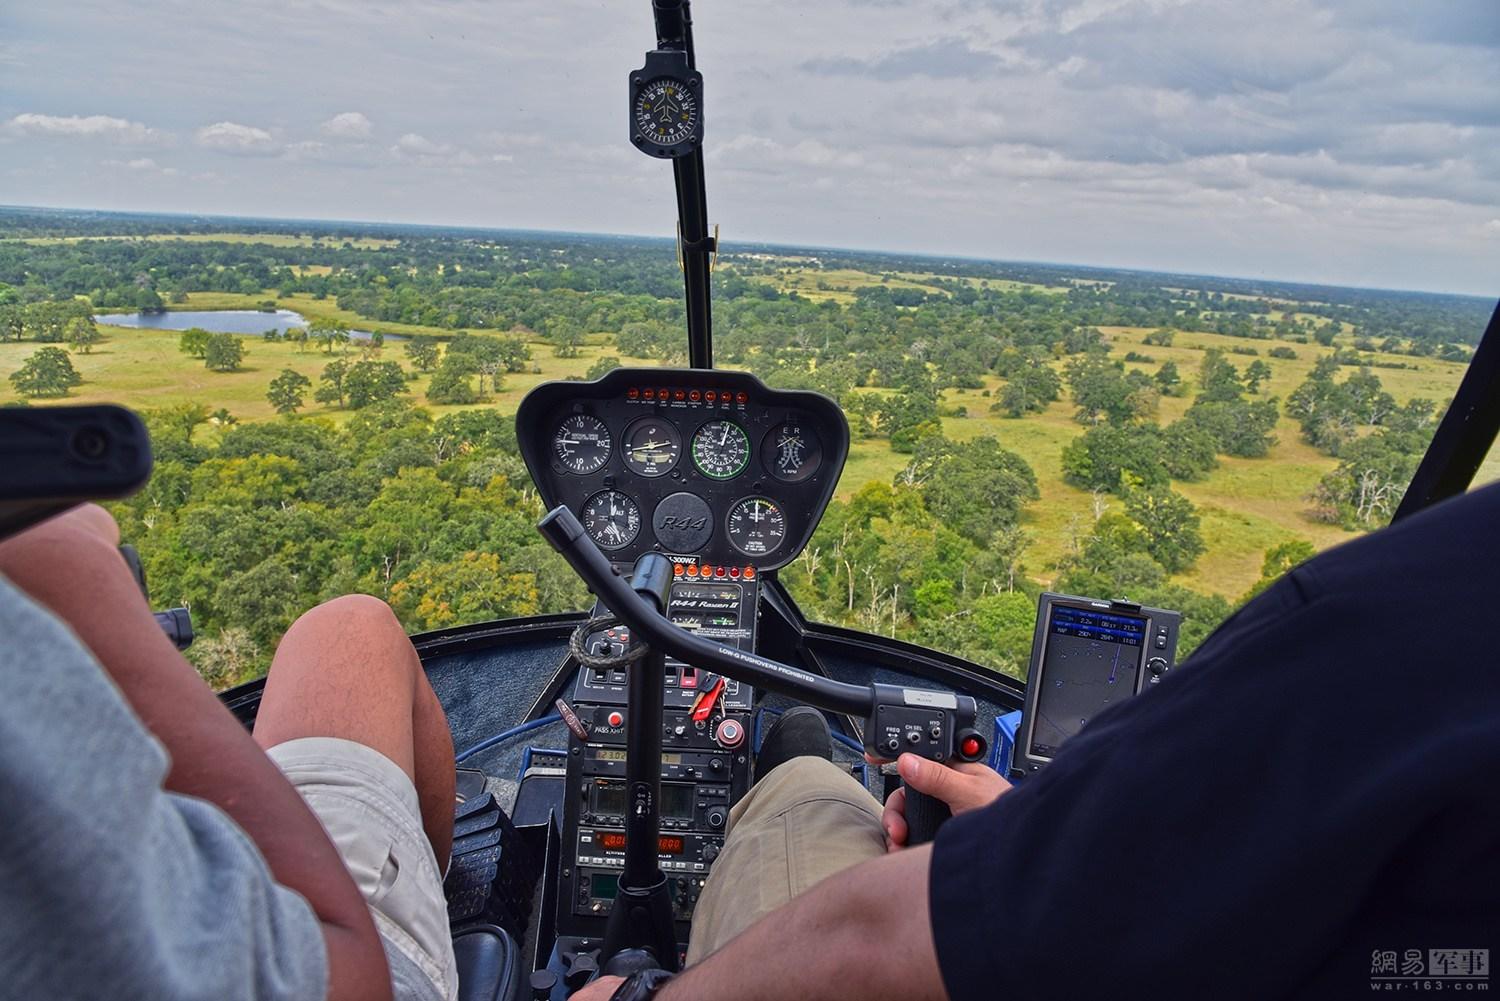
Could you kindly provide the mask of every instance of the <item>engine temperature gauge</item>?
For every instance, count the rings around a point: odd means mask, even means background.
[[[740,501],[731,509],[727,521],[728,537],[736,549],[748,556],[764,556],[776,550],[782,544],[786,534],[786,520],[783,512],[777,503],[765,497],[751,497]]]
[[[602,548],[610,550],[623,548],[635,540],[640,528],[640,511],[638,505],[628,496],[616,490],[605,490],[590,497],[583,508],[583,524],[589,536]]]

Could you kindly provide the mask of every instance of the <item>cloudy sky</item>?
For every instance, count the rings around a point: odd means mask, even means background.
[[[694,10],[705,85],[709,203],[726,241],[767,241],[1147,268],[1496,295],[1500,284],[1500,0],[698,0]],[[670,235],[675,211],[669,168],[628,146],[625,79],[653,41],[649,0],[133,0],[51,0],[0,7],[0,203],[397,221]]]

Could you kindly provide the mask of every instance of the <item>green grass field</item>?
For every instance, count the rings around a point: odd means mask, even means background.
[[[44,245],[51,245],[104,240],[141,240],[151,242],[165,242],[178,241],[196,243],[228,242],[255,244],[278,247],[309,247],[317,245],[340,247],[347,243],[355,249],[376,249],[400,243],[394,239],[318,237],[306,234],[231,233],[199,233],[201,234],[99,235],[60,237],[7,237],[4,241]]]
[[[1307,495],[1336,461],[1301,442],[1295,422],[1283,417],[1277,429],[1278,442],[1265,459],[1221,458],[1221,466],[1202,482],[1174,485],[1199,507],[1207,552],[1180,581],[1196,589],[1238,598],[1257,578],[1265,549],[1301,537],[1323,549],[1351,537],[1351,533],[1309,519]],[[264,395],[269,381],[284,368],[295,369],[314,381],[330,358],[319,350],[246,337],[246,366],[236,373],[215,373],[177,350],[178,332],[104,327],[107,340],[73,362],[86,381],[65,402],[113,402],[144,409],[193,401],[213,410],[223,407],[243,422],[275,416]],[[1061,451],[1083,428],[1072,419],[1073,405],[1066,399],[1021,420],[989,412],[1002,381],[991,376],[984,389],[945,392],[943,407],[964,406],[967,416],[943,418],[944,433],[959,441],[989,434],[1028,460],[1038,476],[1041,498],[1024,515],[1024,526],[1034,538],[1024,561],[1031,576],[1046,584],[1074,539],[1088,531],[1094,517],[1095,497],[1062,481]],[[1143,346],[1144,328],[1103,328],[1115,358],[1135,350],[1154,359],[1136,366],[1150,372],[1171,359],[1191,381],[1207,348],[1254,347],[1274,372],[1260,392],[1285,399],[1304,379],[1324,350],[1315,345],[1288,344],[1299,356],[1293,360],[1267,358],[1268,349],[1287,342],[1240,339],[1210,334],[1179,333],[1173,347]],[[581,375],[602,355],[616,353],[607,335],[593,335],[579,359],[556,359],[549,344],[532,342],[534,370],[506,376],[502,389],[483,405],[513,414],[524,394],[540,382]],[[1399,402],[1421,395],[1446,404],[1465,369],[1458,363],[1390,356],[1415,368],[1375,370]],[[908,462],[883,440],[856,440],[837,493],[845,498],[870,480],[890,481]],[[337,308],[334,302],[296,294],[278,302],[309,317],[336,317],[355,327],[393,334],[451,336],[451,331],[404,324],[374,323]],[[793,268],[786,273],[787,287],[799,287],[811,275],[837,289],[807,291],[809,296],[852,297],[852,288],[880,282],[872,273],[811,271]],[[199,309],[254,308],[270,296],[197,293],[175,308]],[[0,404],[17,400],[5,378],[37,347],[25,342],[0,344]],[[1190,396],[1163,398],[1158,417],[1164,424],[1180,416],[1192,402]],[[345,420],[350,412],[310,404],[301,413]],[[1500,479],[1500,457],[1491,457],[1481,471],[1482,481]],[[413,400],[424,405],[428,376],[409,383]],[[933,288],[916,275],[893,280],[890,286]],[[407,362],[399,344],[387,343],[379,357]],[[436,415],[465,408],[428,406]],[[1251,358],[1230,354],[1241,369]],[[626,364],[651,365],[646,360],[623,358]]]

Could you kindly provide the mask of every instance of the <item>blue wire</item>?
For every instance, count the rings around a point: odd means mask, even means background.
[[[562,719],[556,712],[541,718],[513,727],[493,736],[489,737],[456,755],[455,762],[460,763],[477,754],[490,749],[515,737],[558,721]]]

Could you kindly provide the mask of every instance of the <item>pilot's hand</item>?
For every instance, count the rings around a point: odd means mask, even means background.
[[[1012,787],[1008,781],[986,765],[976,762],[939,763],[908,753],[900,756],[897,763],[898,770],[905,784],[945,802],[954,815],[987,806]],[[905,801],[905,788],[898,788],[887,798],[882,817],[882,825],[887,835],[887,850],[892,853],[906,846],[909,829],[904,815]]]
[[[569,1001],[608,1001],[625,979],[617,976],[600,976],[569,997]]]

